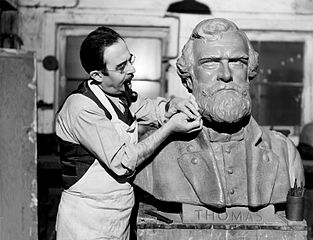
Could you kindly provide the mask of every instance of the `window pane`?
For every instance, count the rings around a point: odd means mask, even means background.
[[[279,126],[296,126],[301,124],[301,99],[303,84],[303,42],[252,42],[255,49],[259,54],[259,73],[256,79],[251,82],[251,89],[253,105],[253,115],[261,125]]]
[[[265,84],[261,85],[252,87],[252,98],[253,102],[252,111],[253,116],[257,119],[258,123],[262,125],[277,126],[293,126],[300,125],[301,109],[300,103],[302,90],[302,87],[276,86]],[[257,91],[258,97],[260,99],[256,99],[255,91]]]
[[[126,38],[125,41],[126,41],[130,51],[136,56],[136,60],[134,66],[136,68],[135,79],[154,80],[159,80],[161,77],[161,59],[162,49],[161,40],[157,39],[141,38]]]
[[[266,79],[271,82],[276,82],[276,81],[289,83],[294,82],[302,83],[303,71],[303,42],[252,42],[253,45],[256,51],[260,54],[259,57],[260,64],[259,69],[259,80],[264,81]]]
[[[75,80],[73,79],[79,80],[83,79],[88,78],[88,75],[85,71],[81,65],[80,60],[80,48],[81,44],[85,37],[86,36],[69,36],[67,37],[66,46],[66,61],[65,70],[66,78],[69,80]]]

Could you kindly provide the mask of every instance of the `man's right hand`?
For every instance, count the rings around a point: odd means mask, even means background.
[[[188,133],[201,130],[203,125],[203,123],[200,115],[196,119],[192,119],[188,117],[185,113],[180,113],[182,112],[174,114],[170,119],[169,119],[167,123],[169,126],[172,132],[181,132]]]
[[[185,133],[189,133],[202,130],[202,120],[200,115],[196,119],[188,117],[184,112],[180,112],[171,116],[171,118],[162,126],[146,138],[134,145],[135,148],[138,154],[138,158],[136,166],[138,166],[144,162],[161,144],[168,136],[175,132]]]

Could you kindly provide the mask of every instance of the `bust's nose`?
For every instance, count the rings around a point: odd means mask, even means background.
[[[228,61],[222,61],[220,65],[218,74],[217,78],[219,81],[228,82],[232,81],[232,77],[231,70],[230,70]]]

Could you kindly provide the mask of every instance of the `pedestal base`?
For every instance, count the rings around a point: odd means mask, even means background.
[[[252,226],[221,225],[214,225],[206,224],[202,225],[194,224],[190,225],[182,224],[176,224],[168,226],[164,226],[164,224],[138,224],[137,239],[140,240],[211,240],[274,240],[307,240],[307,234],[306,230],[288,228],[282,229],[280,227]]]
[[[255,223],[223,222],[211,223],[189,223],[183,222],[183,217],[179,214],[168,214],[156,211],[153,211],[152,217],[146,210],[144,214],[139,214],[137,221],[137,239],[140,240],[218,240],[287,240],[307,240],[307,228],[306,221],[293,222],[286,219],[284,212],[276,213],[274,221],[269,221],[269,223],[262,221]],[[172,219],[172,223],[165,223],[168,219]],[[238,217],[238,210],[234,216]],[[159,213],[161,217],[157,217]]]

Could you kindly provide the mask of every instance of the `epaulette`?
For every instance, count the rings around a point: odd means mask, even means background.
[[[282,139],[286,139],[287,137],[283,134],[280,132],[275,130],[271,130],[271,132],[275,134],[277,136],[281,137]]]

